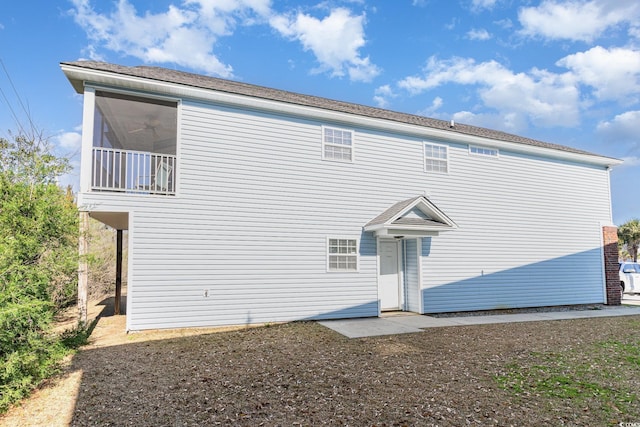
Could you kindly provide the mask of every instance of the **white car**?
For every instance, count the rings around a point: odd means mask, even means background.
[[[622,292],[630,294],[636,293],[640,293],[640,264],[632,262],[624,262],[620,264],[620,268],[619,272],[620,282],[622,288]]]

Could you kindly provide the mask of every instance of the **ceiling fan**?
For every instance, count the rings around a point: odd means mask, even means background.
[[[133,134],[145,131],[151,131],[156,138],[158,135],[157,129],[161,124],[160,120],[155,119],[151,119],[150,121],[144,122],[142,126],[138,128],[131,130],[130,130],[126,133],[131,134]]]

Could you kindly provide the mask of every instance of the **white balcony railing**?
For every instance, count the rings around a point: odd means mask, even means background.
[[[175,195],[175,182],[176,156],[156,153],[106,148],[93,147],[92,190],[163,195]]]

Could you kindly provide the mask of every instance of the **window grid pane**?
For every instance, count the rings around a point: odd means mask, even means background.
[[[351,148],[347,147],[338,146],[330,145],[326,144],[324,154],[325,152],[325,158],[337,159],[340,160],[351,160]]]
[[[328,265],[330,271],[357,271],[357,241],[354,239],[329,239],[328,244],[328,250],[329,254]]]
[[[352,132],[350,131],[328,128],[324,128],[323,144],[324,146],[323,153],[325,159],[329,159],[345,161],[352,161]]]
[[[470,153],[475,154],[487,156],[496,157],[498,156],[498,151],[497,149],[493,149],[482,147],[474,146],[470,146],[469,149],[470,149]]]
[[[425,144],[424,148],[425,158],[425,170],[429,172],[448,173],[448,160],[447,147],[438,145],[430,144]]]

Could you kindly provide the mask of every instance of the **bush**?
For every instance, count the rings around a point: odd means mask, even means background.
[[[48,334],[48,327],[52,319],[50,303],[38,300],[28,302],[7,304],[0,309],[0,412],[5,411],[12,403],[28,394],[38,383],[55,372],[57,362],[66,354],[64,347],[55,337]]]
[[[55,184],[55,177],[65,170],[65,162],[52,156],[40,141],[17,136],[12,143],[0,138],[0,412],[6,410],[9,404],[24,396],[42,380],[54,372],[59,361],[67,351],[60,338],[50,332],[54,313],[75,299],[77,284],[77,212],[70,191],[65,192]]]

